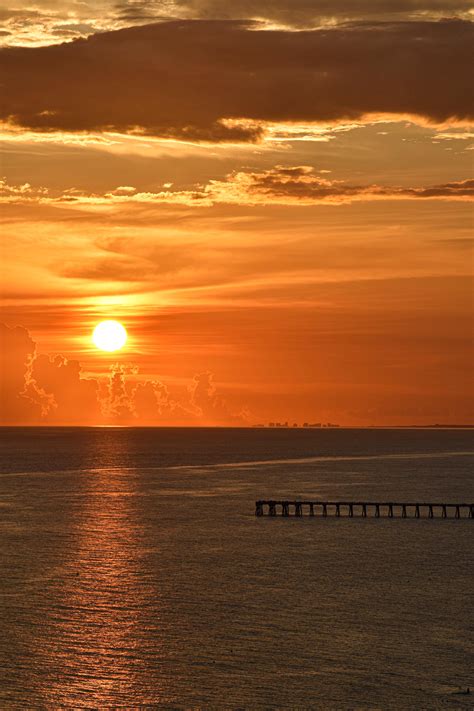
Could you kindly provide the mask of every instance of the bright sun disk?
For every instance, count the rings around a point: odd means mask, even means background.
[[[94,329],[92,337],[93,342],[98,349],[110,352],[121,349],[125,344],[127,340],[127,334],[126,330],[122,324],[115,320],[106,320],[98,324]]]

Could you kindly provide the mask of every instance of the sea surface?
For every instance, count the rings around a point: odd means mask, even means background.
[[[353,518],[255,518],[255,499],[271,498],[474,501],[472,430],[342,430],[58,428],[5,428],[1,430],[0,503],[0,709],[8,709],[395,709],[474,709],[474,520]],[[458,693],[470,686],[470,696]]]

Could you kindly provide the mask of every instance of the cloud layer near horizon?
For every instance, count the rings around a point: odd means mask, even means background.
[[[454,20],[438,22],[359,23],[331,29],[298,32],[284,31],[265,31],[250,23],[227,21],[186,21],[161,23],[100,34],[66,44],[48,47],[2,49],[0,55],[5,80],[1,119],[37,131],[102,131],[137,132],[164,138],[216,142],[260,141],[266,122],[336,122],[378,115],[409,116],[433,123],[467,121],[474,116],[470,74],[472,58],[472,23]]]
[[[245,424],[245,415],[232,413],[227,404],[218,392],[210,372],[202,372],[195,375],[187,390],[187,398],[174,398],[166,385],[156,379],[138,380],[136,368],[115,364],[111,366],[108,376],[101,379],[85,377],[78,360],[69,360],[60,355],[52,356],[39,354],[28,330],[20,326],[10,327],[0,322],[0,425],[31,424],[113,424],[213,425],[234,425]]]

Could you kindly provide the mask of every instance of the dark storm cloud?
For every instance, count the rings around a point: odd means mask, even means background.
[[[38,131],[82,131],[95,130],[140,131],[154,136],[207,141],[257,141],[263,131],[257,122],[335,122],[360,118],[367,114],[412,115],[431,122],[470,119],[474,114],[470,72],[472,56],[472,23],[459,21],[362,24],[333,29],[298,32],[261,30],[245,23],[184,21],[150,25],[91,36],[87,39],[50,47],[3,49],[0,54],[4,82],[1,118]],[[227,121],[247,118],[248,123]]]

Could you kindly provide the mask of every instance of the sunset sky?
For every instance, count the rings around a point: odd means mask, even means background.
[[[473,8],[468,0],[139,0],[72,2],[7,0],[1,12],[1,241],[2,284],[0,406],[2,424],[250,425],[271,420],[359,425],[454,424],[472,421],[473,304],[472,277],[473,178]],[[128,331],[127,345],[114,353],[98,350],[91,339],[93,328],[104,319],[117,319]]]

